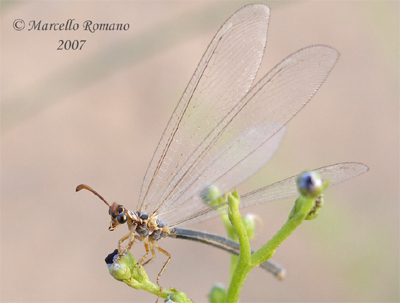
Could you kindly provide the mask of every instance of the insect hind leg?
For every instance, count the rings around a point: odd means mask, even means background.
[[[154,252],[154,247],[164,254],[165,255],[166,255],[168,259],[167,260],[164,264],[157,277],[157,285],[160,286],[159,284],[159,280],[162,274],[168,265],[171,259],[171,255],[168,252],[157,245],[155,244],[152,245],[152,249]],[[150,259],[149,261],[151,261]],[[154,257],[153,258],[154,260]]]
[[[148,244],[148,247],[145,243],[146,250],[147,252],[146,254],[138,264],[140,264],[143,266],[144,266],[150,263],[154,260],[156,256],[155,252],[155,248],[161,252],[165,255],[166,255],[168,259],[167,260],[164,264],[157,277],[157,284],[160,288],[159,280],[162,274],[170,262],[171,256],[168,252],[160,247],[156,244],[150,241]],[[143,263],[141,263],[145,258],[148,254],[148,248],[150,248],[150,251],[152,255],[150,259],[149,259]]]
[[[154,260],[155,259],[155,255],[154,246],[152,243],[146,244],[148,243],[145,243],[146,253],[143,257],[138,263],[142,265],[140,266],[144,266],[148,264]],[[152,255],[150,259],[149,259],[143,263],[142,263],[145,259],[149,253],[149,251],[151,251],[151,255]],[[149,248],[150,246],[150,249]]]

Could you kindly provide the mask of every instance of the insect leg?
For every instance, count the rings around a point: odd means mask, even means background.
[[[142,273],[142,267],[140,267],[139,265],[144,266],[143,265],[148,263],[146,262],[143,264],[141,264],[146,258],[148,256],[149,252],[149,247],[146,239],[148,238],[143,238],[139,236],[135,236],[133,240],[138,237],[139,240],[143,240],[145,249],[146,251],[145,255],[136,263],[133,269],[135,269],[138,265],[139,266],[140,273],[141,275]],[[133,276],[133,272],[132,270],[132,274]],[[133,243],[133,241],[132,240],[132,245]]]
[[[157,277],[157,285],[159,285],[159,280],[162,274],[168,265],[171,259],[171,255],[166,251],[157,245],[153,243],[152,252],[154,252],[154,248],[153,247],[157,248],[159,251],[166,255],[168,259],[167,260],[163,266]],[[154,258],[155,254],[153,257]],[[149,261],[151,261],[150,259]]]
[[[143,266],[149,263],[154,260],[155,256],[154,246],[156,245],[150,242],[149,244],[151,253],[152,254],[151,258],[142,264],[142,266]]]
[[[142,264],[142,263],[147,257],[149,253],[149,244],[147,242],[147,238],[146,238],[143,240],[146,253],[145,254],[137,263],[138,264],[142,265],[142,266],[148,263],[149,262],[146,262]]]
[[[136,238],[134,234],[130,233],[126,235],[118,241],[118,245],[119,257],[120,257],[126,252],[130,250],[134,242],[135,238]],[[121,246],[122,242],[124,242],[124,241],[129,238],[129,242],[127,246],[126,247],[122,249]]]

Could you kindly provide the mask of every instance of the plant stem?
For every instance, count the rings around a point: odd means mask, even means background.
[[[236,191],[232,194],[228,194],[229,208],[228,212],[230,220],[233,226],[238,234],[240,246],[240,253],[238,259],[237,265],[231,280],[228,291],[227,295],[226,302],[238,302],[242,288],[248,274],[253,267],[250,262],[251,258],[251,249],[246,229],[242,221],[242,219],[238,209],[240,198]]]
[[[255,267],[262,263],[271,258],[275,251],[279,246],[306,218],[315,205],[316,198],[321,195],[321,194],[329,184],[329,180],[322,185],[320,189],[316,191],[311,194],[305,195],[301,195],[296,201],[292,211],[287,221],[277,233],[262,247],[253,254],[251,258],[251,262]]]
[[[240,252],[236,268],[232,277],[225,302],[233,303],[238,302],[243,285],[249,272],[254,268],[272,257],[278,247],[306,218],[315,205],[315,200],[329,184],[328,180],[319,189],[312,193],[307,193],[306,195],[302,195],[296,200],[295,205],[287,221],[277,233],[262,247],[253,254],[251,254],[251,249],[247,232],[242,220],[239,210],[240,197],[236,191],[228,195],[229,206],[228,213],[231,223],[238,235],[240,246]]]

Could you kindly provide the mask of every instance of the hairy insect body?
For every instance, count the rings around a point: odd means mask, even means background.
[[[163,238],[167,237],[170,231],[170,229],[167,224],[157,219],[157,216],[151,214],[147,214],[140,211],[131,211],[125,208],[125,207],[114,202],[111,206],[109,213],[111,216],[111,220],[109,229],[112,231],[120,225],[126,223],[130,232],[128,237],[125,237],[120,240],[120,243],[133,236],[132,242],[134,239],[143,240],[148,238],[150,243],[154,243]],[[119,247],[119,254],[122,255],[123,253]]]
[[[144,245],[146,252],[142,259],[136,263],[143,266],[154,260],[155,256],[155,248],[167,256],[168,259],[162,268],[157,278],[157,283],[159,286],[159,279],[162,273],[168,264],[171,258],[170,254],[156,244],[158,240],[165,238],[170,234],[171,230],[167,224],[157,219],[157,216],[151,214],[147,214],[140,211],[131,211],[125,208],[125,207],[114,202],[109,208],[109,213],[111,217],[109,230],[112,231],[120,225],[127,223],[129,231],[130,232],[118,241],[118,246],[119,258],[126,252],[130,250],[133,244],[136,239],[144,242]],[[101,196],[87,185],[81,185],[77,187],[77,191],[84,188],[92,192],[98,196],[108,205],[110,205]],[[128,245],[124,248],[120,245],[128,239]],[[146,262],[145,260],[149,254],[151,251],[151,257]]]
[[[111,232],[120,225],[127,223],[129,231],[130,232],[118,241],[118,246],[119,258],[126,252],[130,250],[136,238],[137,239],[144,242],[146,253],[138,263],[143,266],[151,262],[155,257],[155,248],[167,256],[168,259],[162,268],[157,278],[157,284],[159,284],[159,279],[169,262],[171,258],[170,254],[156,244],[157,241],[168,236],[175,229],[170,229],[167,224],[157,219],[157,216],[153,214],[147,214],[140,211],[131,211],[127,209],[122,205],[120,205],[115,202],[111,205],[99,194],[90,187],[84,184],[77,185],[76,192],[85,189],[91,192],[100,198],[108,207],[111,218],[109,229]],[[120,244],[129,239],[127,247],[122,248]],[[150,251],[151,253],[151,258],[144,262],[147,257]]]
[[[149,237],[149,242],[155,242],[166,237],[169,233],[170,229],[167,224],[161,221],[155,216],[150,215],[139,211],[135,211],[134,213],[139,219],[137,222],[136,233],[140,236],[144,238]]]

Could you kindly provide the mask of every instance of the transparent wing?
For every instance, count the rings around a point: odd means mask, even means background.
[[[241,197],[242,207],[246,207],[258,204],[299,195],[297,188],[296,182],[298,175],[297,175],[249,193]],[[331,186],[345,181],[367,172],[369,167],[361,163],[351,162],[346,163],[340,163],[333,165],[323,167],[313,170],[321,175],[322,180],[331,180],[329,186]]]
[[[269,161],[278,148],[287,128],[282,127],[272,138],[264,143],[260,148],[256,149],[253,153],[236,165],[232,167],[226,166],[227,169],[223,170],[223,163],[237,154],[237,150],[240,146],[236,147],[233,145],[244,145],[254,143],[254,135],[258,134],[257,129],[253,127],[245,131],[229,143],[225,145],[221,152],[214,157],[213,165],[208,165],[197,181],[198,186],[194,196],[186,200],[181,196],[175,206],[180,201],[184,201],[182,207],[173,207],[171,211],[167,210],[160,215],[161,220],[170,224],[187,219],[192,215],[208,208],[201,198],[201,192],[211,185],[217,187],[221,194],[233,190],[239,184],[255,173]],[[218,177],[221,172],[226,173]],[[187,195],[188,191],[181,193]],[[205,178],[205,181],[200,181]]]
[[[164,221],[169,223],[182,221],[196,213],[202,212],[205,206],[200,197],[200,193],[206,186],[217,185],[222,193],[232,189],[266,163],[255,161],[261,157],[255,151],[263,146],[268,146],[267,141],[274,137],[279,131],[313,96],[325,79],[336,62],[338,57],[338,52],[329,47],[316,45],[300,50],[285,59],[255,85],[244,98],[237,113],[199,155],[194,158],[190,165],[183,167],[176,177],[178,186],[168,189],[168,201],[157,210]],[[252,163],[253,168],[248,170],[242,162]],[[272,144],[272,147],[277,148],[278,144]],[[184,215],[179,220],[178,215]],[[234,168],[239,165],[239,169]]]
[[[296,175],[291,177],[259,189],[242,196],[241,197],[241,201],[240,208],[245,208],[251,206],[296,196],[300,195],[297,189],[296,181],[299,175]],[[340,163],[315,169],[313,170],[321,175],[322,180],[331,180],[329,187],[348,180],[367,172],[369,170],[368,166],[361,163],[351,162]],[[193,214],[191,218],[188,218],[184,221],[179,222],[179,224],[186,223],[194,224],[208,220],[219,215],[219,212],[209,208],[204,211]],[[227,202],[218,208],[219,211],[226,211]]]
[[[269,15],[269,8],[264,5],[251,5],[245,7],[234,14],[225,22],[211,42],[176,108],[165,130],[151,161],[144,179],[139,200],[138,210],[152,212],[170,201],[171,189],[181,188],[181,179],[196,160],[208,148],[228,122],[239,110],[238,105],[251,87],[261,62],[265,47]]]

